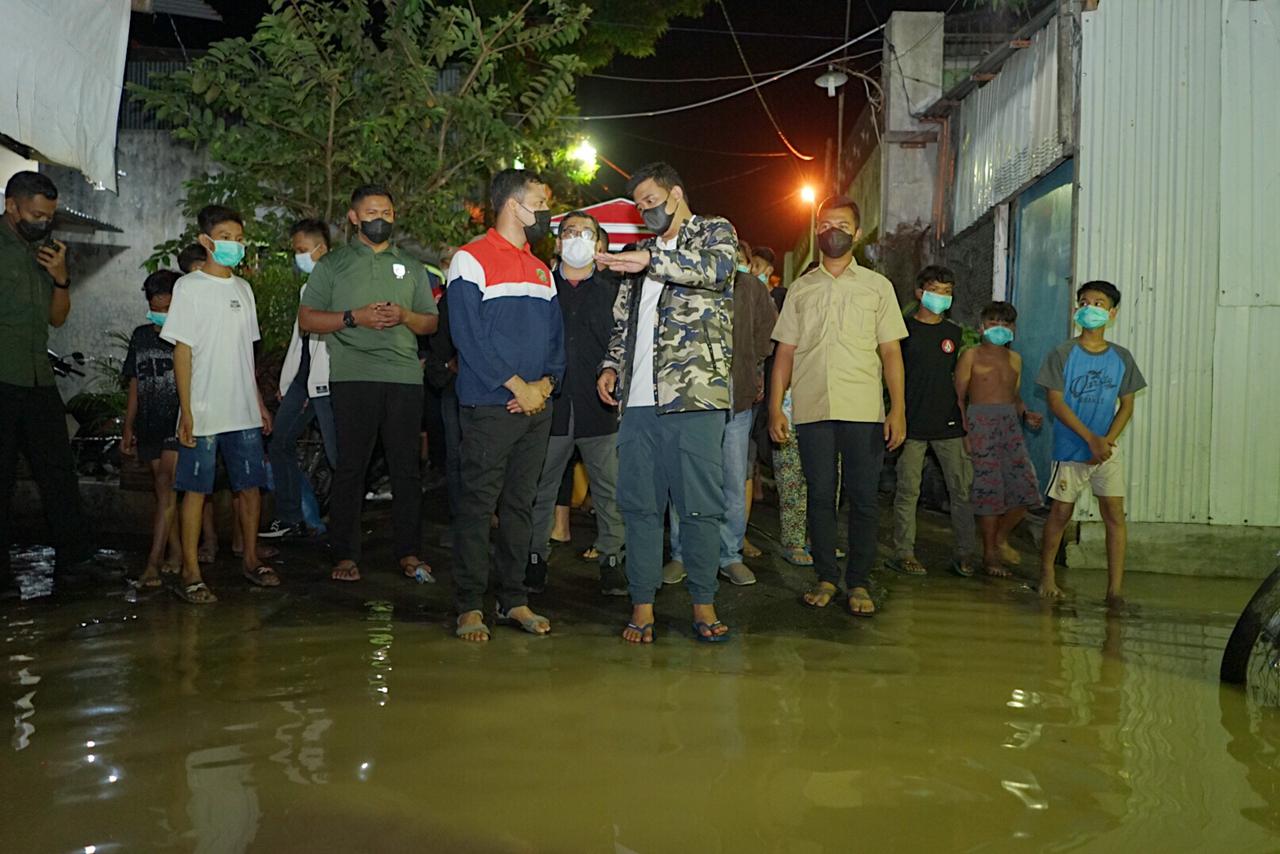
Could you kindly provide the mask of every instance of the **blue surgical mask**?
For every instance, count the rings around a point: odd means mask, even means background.
[[[305,253],[299,253],[295,254],[295,264],[300,271],[305,274],[309,274],[314,270],[316,262],[309,252]]]
[[[749,271],[749,267],[744,264],[738,264],[736,267],[737,271],[745,273]]]
[[[758,274],[757,273],[757,277],[761,283],[766,284],[768,283],[768,276],[762,272]]]
[[[167,317],[167,312],[148,311],[146,315],[146,319],[157,326],[163,326]]]
[[[924,291],[921,300],[922,306],[927,310],[935,314],[942,314],[948,310],[952,304],[952,296],[940,294],[929,291]]]
[[[983,339],[996,346],[1005,346],[1014,340],[1014,334],[1012,330],[1005,326],[995,326],[983,330]]]
[[[244,259],[245,247],[243,243],[237,241],[215,240],[212,257],[215,262],[223,266],[231,268],[235,267]]]
[[[1074,316],[1075,323],[1085,329],[1091,330],[1104,327],[1110,322],[1110,311],[1097,306],[1088,305],[1078,309]]]

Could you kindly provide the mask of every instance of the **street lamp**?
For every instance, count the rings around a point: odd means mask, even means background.
[[[816,235],[816,193],[812,186],[806,184],[801,188],[800,193],[801,200],[810,206],[811,212],[810,244],[808,253],[809,257],[809,261],[817,260]]]
[[[597,160],[597,150],[588,139],[582,139],[569,153],[569,157],[577,162],[587,169],[595,165]]]

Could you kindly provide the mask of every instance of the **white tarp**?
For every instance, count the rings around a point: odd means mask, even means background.
[[[0,100],[0,131],[54,162],[80,169],[90,180],[116,191],[115,147],[130,16],[130,0],[3,0],[3,25],[0,29],[0,80],[9,81]]]

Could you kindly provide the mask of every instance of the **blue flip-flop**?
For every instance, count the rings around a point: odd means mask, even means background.
[[[627,641],[636,645],[644,645],[644,636],[645,632],[649,632],[651,637],[650,644],[656,641],[656,633],[655,624],[651,622],[643,625],[639,625],[629,622],[626,627],[640,633],[641,637],[641,641]]]
[[[729,632],[721,634],[714,634],[714,628],[724,624],[718,620],[712,623],[696,622],[693,623],[693,628],[696,640],[706,643],[718,643],[727,642],[730,638]],[[703,634],[702,630],[705,628],[709,634]]]

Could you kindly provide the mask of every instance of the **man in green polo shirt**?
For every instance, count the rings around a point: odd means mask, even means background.
[[[71,310],[65,244],[48,238],[57,206],[57,188],[48,177],[32,171],[16,172],[5,188],[3,223],[0,227],[0,576],[8,575],[11,508],[18,453],[23,453],[39,489],[47,523],[55,545],[59,568],[68,566],[90,557],[74,462],[67,435],[64,409],[47,356],[48,326],[62,326]]]
[[[330,358],[330,390],[338,443],[338,464],[331,489],[330,538],[336,564],[331,575],[335,581],[358,581],[361,542],[360,517],[366,471],[377,439],[381,437],[391,476],[394,549],[404,576],[420,581],[433,581],[430,568],[419,556],[421,536],[421,488],[418,452],[423,403],[423,375],[416,336],[434,333],[438,314],[424,265],[389,243],[396,213],[391,192],[381,185],[364,185],[353,191],[348,219],[356,231],[356,239],[320,258],[311,274],[299,310],[299,329],[305,333],[324,334]]]

